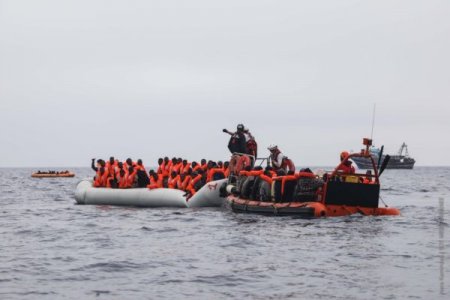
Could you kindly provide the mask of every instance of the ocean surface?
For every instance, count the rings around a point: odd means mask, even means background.
[[[90,169],[71,169],[78,175],[74,178],[34,179],[29,176],[37,169],[0,169],[0,299],[310,299],[450,299],[450,168],[418,167],[413,170],[386,170],[382,177],[382,198],[386,204],[401,209],[401,216],[369,217],[355,216],[321,219],[299,219],[291,217],[272,217],[231,213],[226,208],[182,209],[159,209],[77,205],[74,198],[75,185],[83,178],[94,174]]]

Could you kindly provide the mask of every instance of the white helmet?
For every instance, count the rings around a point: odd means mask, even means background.
[[[274,144],[270,144],[272,145],[268,145],[270,146],[267,148],[269,151],[273,151],[278,149],[278,146]]]

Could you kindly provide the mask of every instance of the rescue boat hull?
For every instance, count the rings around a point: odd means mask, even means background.
[[[378,216],[387,215],[399,215],[400,213],[398,209],[394,208],[373,208],[357,206],[335,205],[325,205],[319,202],[292,202],[280,203],[257,201],[243,199],[231,195],[227,197],[227,203],[234,212],[243,213],[252,213],[268,215],[283,216],[295,216],[307,218],[345,216],[355,214]]]

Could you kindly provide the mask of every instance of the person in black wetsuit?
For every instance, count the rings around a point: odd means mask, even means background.
[[[232,154],[235,153],[242,153],[246,154],[247,152],[246,137],[244,131],[245,128],[243,124],[238,124],[237,127],[237,131],[233,133],[233,132],[228,131],[227,129],[223,129],[223,132],[227,133],[231,135],[231,137],[228,144],[228,148]]]

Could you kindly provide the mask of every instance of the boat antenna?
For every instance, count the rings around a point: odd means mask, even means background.
[[[373,133],[374,129],[375,117],[376,103],[374,103],[373,110],[372,121],[371,136],[371,141],[373,138]]]

